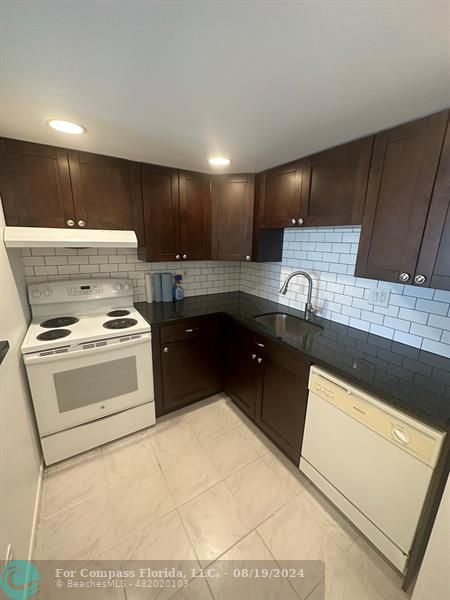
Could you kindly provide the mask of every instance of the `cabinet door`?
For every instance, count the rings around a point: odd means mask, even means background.
[[[302,188],[301,215],[306,226],[328,226],[361,224],[365,199],[373,141],[373,136],[351,142],[319,153],[302,160],[303,183]]]
[[[251,348],[246,332],[242,328],[231,325],[227,332],[225,346],[225,391],[233,400],[251,419],[255,419],[256,401],[258,390],[259,369],[258,365],[256,352]]]
[[[302,179],[300,163],[298,161],[293,163],[272,169],[262,174],[263,180],[263,192],[259,198],[259,205],[258,210],[259,220],[258,227],[273,228],[281,228],[294,226],[300,216],[300,194]]]
[[[200,173],[181,171],[180,176],[180,253],[185,260],[202,260],[210,258],[211,251],[210,246],[211,213],[210,200],[210,185],[208,176]]]
[[[192,339],[170,343],[162,347],[161,351],[162,373],[162,387],[164,411],[169,411],[218,392],[222,389],[222,382],[220,340],[215,337],[199,337]]]
[[[426,227],[415,276],[415,283],[427,287],[450,290],[450,122],[449,122],[445,141],[442,153]]]
[[[115,229],[134,230],[142,227],[142,203],[140,181],[140,166],[136,163],[111,157],[81,152],[69,151],[69,164],[78,226],[93,229]]]
[[[75,216],[70,179],[67,152],[60,148],[6,139],[0,139],[0,191],[7,225],[16,226],[57,227],[63,228],[68,226],[67,220],[75,220]]]
[[[257,409],[256,421],[259,426],[268,436],[297,466],[299,463],[306,412],[308,391],[309,362],[301,360],[282,348],[266,344],[263,361],[260,366],[262,379],[261,392]]]
[[[254,175],[243,175],[219,176],[211,177],[212,222],[212,259],[236,261],[251,260],[252,253],[253,218],[254,208]]]
[[[433,189],[447,121],[447,112],[442,112],[384,132],[376,136],[375,140],[355,275],[371,278],[397,282],[412,283],[416,267]]]
[[[142,165],[142,185],[145,235],[147,260],[154,261],[173,261],[179,252],[179,196],[178,171],[174,169],[149,165]]]

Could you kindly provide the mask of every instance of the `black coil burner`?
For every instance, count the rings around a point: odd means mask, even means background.
[[[137,319],[127,318],[120,319],[113,319],[108,321],[103,324],[103,327],[109,329],[123,329],[131,327],[137,324]]]
[[[118,310],[114,310],[110,312],[107,313],[107,316],[110,317],[122,317],[126,316],[130,314],[130,311],[124,309],[120,309]]]
[[[70,335],[71,331],[67,329],[53,329],[44,332],[38,335],[37,339],[41,341],[48,341],[55,340],[61,338],[63,338],[69,335]]]
[[[49,319],[40,324],[41,327],[51,329],[61,327],[66,327],[78,323],[79,319],[72,317],[59,317],[55,318]]]

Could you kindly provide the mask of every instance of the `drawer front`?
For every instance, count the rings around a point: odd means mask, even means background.
[[[203,318],[188,320],[184,320],[166,325],[161,326],[161,343],[164,344],[193,338],[202,336],[206,336],[219,334],[220,330],[220,321],[218,317],[207,317]]]

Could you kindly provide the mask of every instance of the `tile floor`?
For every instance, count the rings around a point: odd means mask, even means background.
[[[401,591],[401,578],[335,509],[254,427],[225,396],[219,395],[160,420],[156,426],[52,467],[45,474],[40,517],[34,558],[70,561],[95,559],[192,561],[202,566],[222,564],[216,560],[275,560],[281,566],[290,560],[324,560],[326,567],[325,583],[321,578],[305,586],[289,585],[268,598],[317,600],[325,596],[327,600],[404,600],[409,597]],[[218,581],[201,579],[196,582],[189,592],[176,592],[175,598],[208,599],[225,597]],[[119,590],[116,598],[131,600],[132,594]],[[164,598],[173,597],[166,592]]]

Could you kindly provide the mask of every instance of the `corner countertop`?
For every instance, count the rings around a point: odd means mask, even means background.
[[[315,317],[310,321],[321,326],[321,331],[300,338],[276,337],[270,329],[254,321],[253,317],[269,312],[284,312],[304,319],[304,313],[280,304],[241,292],[226,293],[189,297],[177,303],[136,303],[136,308],[151,325],[159,325],[177,320],[221,313],[227,315],[243,325],[251,329],[297,349],[309,357],[312,363],[318,365],[406,413],[439,429],[447,430],[450,423],[450,359],[414,348],[403,344],[325,319]]]

